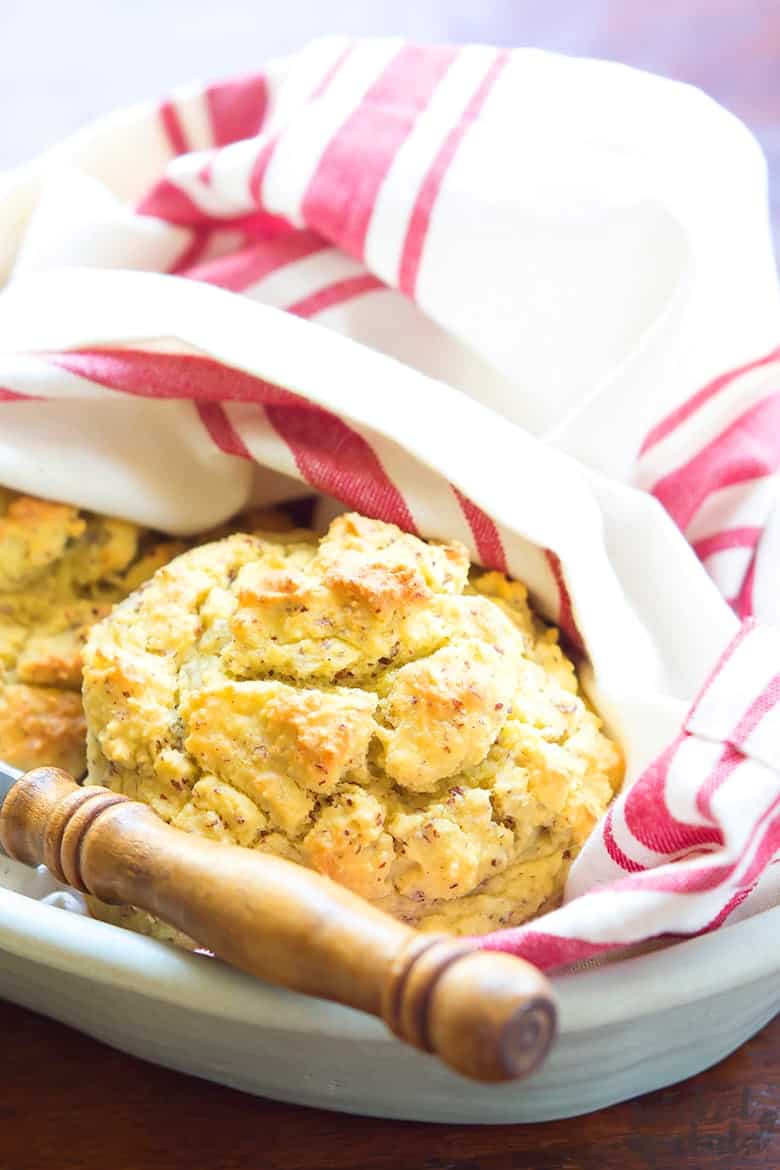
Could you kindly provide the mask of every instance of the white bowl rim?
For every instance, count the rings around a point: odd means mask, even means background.
[[[0,888],[0,950],[31,962],[214,1017],[274,1030],[315,1033],[359,1041],[397,1043],[378,1021],[363,1014],[315,998],[279,989],[205,956],[192,955],[173,946]],[[717,931],[595,969],[555,977],[562,1034],[581,1032],[617,1024],[717,995],[780,973],[780,906]]]

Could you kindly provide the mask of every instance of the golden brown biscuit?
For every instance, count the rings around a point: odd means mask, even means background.
[[[571,859],[622,779],[621,755],[579,693],[576,672],[558,644],[558,633],[532,614],[524,586],[495,573],[470,572],[466,550],[454,543],[427,543],[379,521],[349,515],[337,518],[320,542],[312,533],[238,534],[178,556],[91,630],[84,654],[84,690],[91,779],[146,802],[165,820],[185,830],[286,856],[329,875],[391,912],[424,928],[471,934],[522,921],[559,900]]]
[[[3,760],[22,770],[53,764],[78,776],[84,771],[86,728],[80,694],[76,691],[11,683],[0,686],[0,742]]]
[[[48,764],[63,767],[80,777],[86,769],[86,727],[80,699],[83,643],[90,627],[187,545],[121,520],[82,511],[70,505],[28,497],[0,487],[0,757],[22,769]],[[290,533],[295,527],[282,511],[257,509],[200,538],[213,539],[241,528],[251,532]]]
[[[165,540],[130,523],[84,512],[69,505],[37,499],[0,488],[0,757],[22,769],[47,764],[63,767],[80,777],[86,767],[86,731],[80,695],[82,646],[90,626],[109,612],[113,603],[128,595],[163,563],[187,547],[179,542]]]

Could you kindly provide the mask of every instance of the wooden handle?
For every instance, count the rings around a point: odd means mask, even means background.
[[[31,865],[43,863],[61,881],[111,904],[132,904],[172,924],[229,963],[275,984],[348,1005],[381,1017],[397,1036],[421,1049],[436,1053],[456,1071],[482,1081],[502,1081],[526,1076],[543,1062],[555,1033],[556,1011],[550,985],[530,963],[501,953],[477,951],[468,942],[415,931],[323,876],[271,855],[194,836],[164,824],[149,807],[98,786],[78,786],[65,771],[42,767],[23,776],[10,791],[0,811],[0,842],[9,855]]]

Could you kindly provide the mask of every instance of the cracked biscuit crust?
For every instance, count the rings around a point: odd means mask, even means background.
[[[324,873],[421,928],[476,934],[523,921],[560,899],[569,863],[622,781],[622,756],[580,694],[575,669],[558,644],[558,634],[531,613],[523,584],[471,568],[459,544],[425,542],[387,524],[352,514],[337,518],[321,541],[307,532],[233,536],[178,556],[91,630],[84,654],[84,700],[89,730],[90,779],[147,802],[164,820],[192,832],[285,856]]]
[[[89,628],[164,563],[186,546],[148,533],[130,523],[88,513],[66,504],[42,500],[0,488],[0,756],[18,768],[27,769],[47,764],[64,768],[78,777],[84,773],[86,762],[86,729],[81,700],[81,651]]]
[[[125,521],[80,510],[67,504],[38,499],[0,488],[0,757],[18,768],[28,769],[46,764],[61,767],[81,778],[86,768],[86,727],[81,699],[83,645],[90,627],[170,559],[185,550],[188,545]],[[281,512],[259,511],[242,516],[240,523],[252,529],[285,531],[294,527]],[[233,528],[227,525],[200,540],[229,533]]]

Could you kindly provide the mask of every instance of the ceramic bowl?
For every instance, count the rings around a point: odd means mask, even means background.
[[[530,1080],[506,1085],[481,1085],[458,1077],[434,1059],[400,1044],[378,1021],[351,1010],[274,988],[220,963],[35,900],[40,894],[40,875],[0,856],[0,996],[66,1023],[132,1055],[255,1094],[332,1110],[408,1120],[459,1123],[506,1123],[533,1122],[582,1114],[683,1079],[719,1061],[780,1012],[780,906],[711,934],[640,956],[554,979],[560,1006],[560,1032],[546,1065]]]

